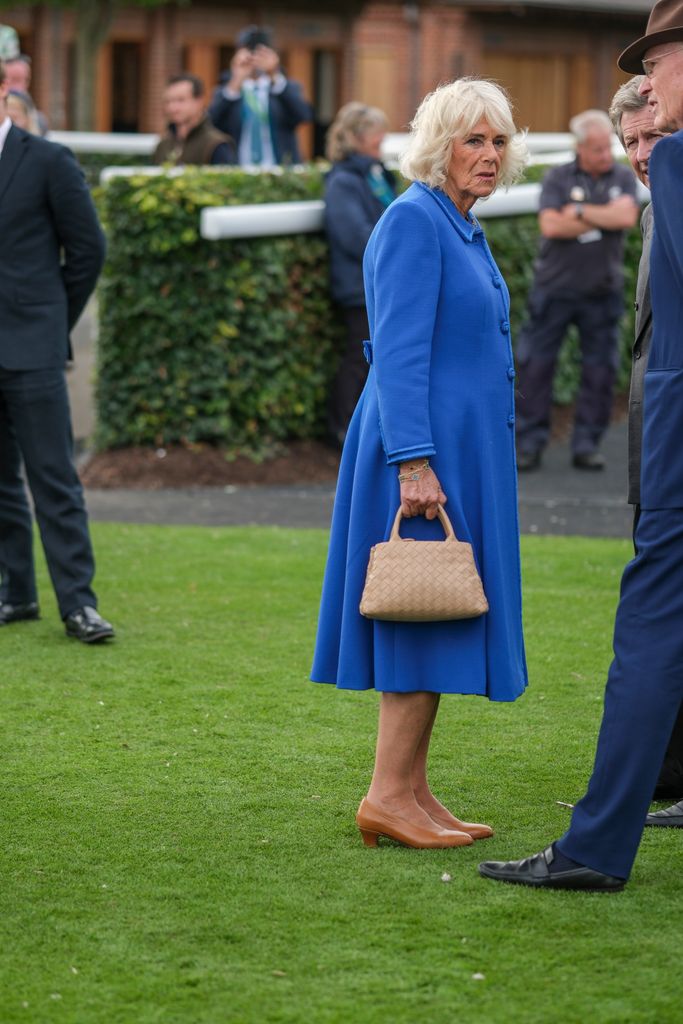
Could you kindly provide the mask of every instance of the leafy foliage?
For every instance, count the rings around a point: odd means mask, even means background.
[[[108,261],[102,285],[98,383],[99,445],[104,447],[205,440],[252,452],[283,438],[312,436],[320,422],[339,337],[338,319],[329,300],[326,244],[321,237],[306,236],[212,242],[199,236],[199,215],[202,207],[315,198],[322,194],[322,177],[317,170],[253,176],[238,170],[215,171],[191,169],[176,177],[114,179],[99,195],[110,243]]]
[[[238,169],[189,169],[177,176],[118,178],[97,193],[109,238],[109,256],[100,291],[101,311],[97,394],[99,421],[97,443],[101,447],[207,441],[238,451],[260,453],[279,440],[316,436],[321,430],[327,390],[341,347],[340,319],[329,298],[326,242],[321,236],[206,241],[199,236],[199,217],[202,207],[313,199],[323,195],[322,169],[252,175]],[[513,331],[518,331],[523,320],[537,242],[536,217],[486,220],[487,239],[511,291]],[[556,382],[556,399],[567,403],[573,397],[579,377],[576,338],[564,346]],[[628,242],[627,295],[632,292],[640,248],[639,232],[634,231]],[[624,318],[621,385],[628,380],[633,324],[631,315]]]

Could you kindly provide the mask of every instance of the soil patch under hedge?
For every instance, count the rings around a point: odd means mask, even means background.
[[[81,467],[80,474],[85,486],[92,489],[168,489],[194,487],[241,485],[260,485],[281,486],[308,483],[330,483],[336,480],[340,455],[320,441],[290,441],[279,454],[259,462],[243,456],[229,460],[221,449],[207,444],[173,445],[163,449],[132,447],[96,453]],[[571,433],[574,406],[555,406],[553,413],[553,439],[566,441]],[[618,394],[615,399],[613,421],[623,420],[627,413],[628,395]]]
[[[113,450],[94,454],[81,469],[80,473],[84,486],[94,489],[153,489],[238,485],[280,485],[334,482],[338,472],[339,454],[322,443],[314,441],[296,441],[285,445],[282,453],[261,462],[256,462],[244,456],[229,460],[221,449],[208,445],[173,445],[163,449],[136,447]]]

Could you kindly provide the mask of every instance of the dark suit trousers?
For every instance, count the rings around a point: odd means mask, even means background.
[[[9,371],[0,369],[0,568],[2,575],[0,599],[15,604],[37,600],[33,556],[31,515],[21,471],[22,457],[48,566],[62,618],[82,605],[97,606],[91,586],[94,564],[82,488],[73,463],[70,413],[64,371],[60,369]]]
[[[582,864],[612,876],[628,878],[639,845],[651,798],[683,696],[683,509],[641,510],[636,536],[637,554],[624,571],[614,637],[614,658],[608,676],[603,717],[592,776],[585,796],[575,807],[570,828],[558,845],[563,853]]]
[[[331,385],[328,412],[328,433],[331,439],[343,444],[349,423],[364,387],[368,375],[369,367],[364,354],[362,342],[370,337],[367,312],[365,306],[360,307],[344,307],[342,311],[346,327],[346,345],[335,377]]]
[[[574,323],[579,331],[582,362],[571,447],[574,454],[586,454],[596,450],[610,421],[614,386],[619,360],[619,324],[623,309],[623,297],[620,292],[597,296],[572,297],[549,294],[535,287],[529,297],[528,318],[517,340],[516,357],[519,375],[516,403],[516,438],[519,451],[534,452],[542,450],[549,441],[553,383],[557,357],[568,327]]]

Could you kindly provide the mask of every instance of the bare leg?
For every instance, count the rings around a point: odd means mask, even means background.
[[[475,838],[487,838],[493,833],[489,826],[463,822],[452,814],[432,793],[428,783],[427,770],[428,752],[439,703],[438,694],[431,717],[427,722],[422,736],[417,747],[411,776],[414,795],[418,803],[439,826],[448,829],[468,832]]]
[[[437,827],[427,812],[421,807],[416,798],[413,785],[413,770],[418,750],[427,732],[427,747],[440,696],[426,691],[405,694],[383,693],[381,697],[375,767],[367,798],[372,805],[422,828],[433,830]]]

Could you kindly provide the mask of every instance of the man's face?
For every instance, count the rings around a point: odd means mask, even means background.
[[[5,79],[8,89],[19,90],[25,92],[29,92],[31,77],[31,68],[25,61],[19,60],[15,60],[5,63],[5,69],[6,75]]]
[[[647,97],[648,102],[654,111],[654,126],[664,133],[677,131],[683,127],[683,43],[669,42],[650,48],[645,55],[643,64],[646,75],[639,89],[640,94]]]
[[[168,121],[179,127],[191,127],[199,123],[203,115],[204,103],[203,97],[195,97],[192,93],[192,83],[185,81],[180,81],[167,86],[164,96],[164,110]]]
[[[621,119],[621,130],[623,137],[623,142],[627,157],[637,177],[646,187],[650,188],[648,170],[650,155],[655,144],[665,133],[658,130],[654,125],[654,109],[647,105],[636,111],[625,112]]]
[[[581,168],[589,174],[594,175],[604,174],[610,171],[613,165],[613,159],[611,145],[611,136],[609,131],[595,126],[587,134],[585,140],[577,145],[577,152]]]

